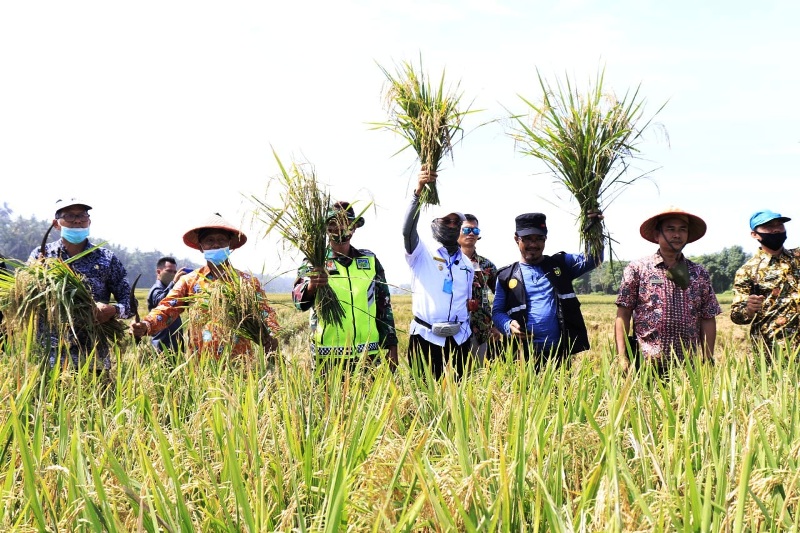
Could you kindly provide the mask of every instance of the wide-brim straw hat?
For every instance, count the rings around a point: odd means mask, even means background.
[[[670,207],[644,221],[640,227],[640,235],[646,240],[658,244],[658,240],[654,236],[657,224],[661,220],[669,218],[680,218],[686,221],[688,225],[688,238],[687,243],[695,242],[705,235],[707,227],[706,223],[699,217],[674,206]]]
[[[192,249],[201,250],[199,243],[199,232],[204,229],[218,229],[227,231],[231,233],[232,237],[230,245],[231,250],[237,249],[246,243],[247,239],[246,235],[227,221],[218,213],[214,213],[201,224],[190,230],[184,234],[183,239],[184,243]]]

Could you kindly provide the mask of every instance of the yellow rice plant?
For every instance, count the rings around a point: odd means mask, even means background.
[[[469,105],[462,107],[462,95],[459,91],[460,82],[452,90],[445,86],[445,75],[444,70],[437,85],[432,85],[430,78],[424,73],[421,57],[418,70],[411,62],[403,62],[393,74],[383,67],[379,65],[388,82],[385,92],[385,103],[389,116],[388,122],[373,124],[378,129],[384,129],[398,134],[406,143],[400,152],[410,147],[416,152],[420,165],[437,172],[444,158],[448,156],[452,157],[452,150],[458,136],[463,136],[462,120],[470,112]],[[420,205],[439,205],[440,201],[435,182],[425,185],[420,197]]]
[[[520,97],[528,107],[528,113],[514,117],[518,127],[512,134],[521,153],[535,157],[543,161],[557,181],[571,193],[579,205],[580,238],[588,253],[597,258],[601,253],[605,236],[604,223],[588,215],[600,212],[628,186],[645,175],[629,175],[630,162],[639,157],[638,146],[642,140],[643,133],[650,127],[655,116],[645,118],[644,101],[640,96],[640,86],[626,93],[621,99],[604,88],[604,69],[599,72],[595,83],[582,95],[567,76],[563,82],[548,83],[537,70],[538,79],[543,95],[539,103]]]
[[[58,259],[47,259],[30,264],[16,263],[14,272],[0,270],[0,303],[9,331],[23,331],[31,321],[38,324],[40,328],[46,328],[62,336],[70,335],[77,336],[79,332],[86,334],[91,344],[100,343],[113,344],[125,338],[127,327],[123,322],[115,318],[101,324],[96,323],[94,314],[96,303],[89,288],[83,281],[82,277],[70,268],[69,262]]]

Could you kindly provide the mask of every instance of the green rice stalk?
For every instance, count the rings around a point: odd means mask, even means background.
[[[557,80],[554,85],[547,82],[537,70],[537,75],[543,94],[541,102],[535,103],[521,97],[529,109],[529,115],[513,116],[519,127],[512,134],[521,153],[533,156],[543,161],[555,177],[573,196],[580,206],[578,218],[581,242],[587,252],[597,259],[600,255],[606,237],[603,223],[590,219],[589,214],[602,211],[628,186],[646,175],[628,176],[628,170],[633,160],[639,157],[638,146],[644,133],[663,106],[650,118],[644,119],[644,101],[639,95],[640,85],[620,99],[603,88],[604,69],[599,72],[595,83],[589,87],[585,94],[580,94],[567,75],[563,81]]]
[[[225,266],[224,275],[209,286],[207,291],[186,298],[187,302],[188,327],[192,330],[201,329],[209,323],[221,326],[218,331],[226,337],[219,340],[224,344],[234,343],[234,337],[245,338],[264,347],[267,352],[277,349],[276,333],[265,322],[261,305],[264,295],[258,291],[252,280],[242,277],[235,269]]]
[[[327,228],[328,210],[331,204],[330,193],[320,186],[313,168],[309,165],[292,164],[288,170],[282,163],[277,154],[272,151],[282,173],[270,182],[278,185],[281,203],[280,207],[275,207],[256,197],[251,197],[255,205],[254,218],[267,226],[265,234],[269,234],[273,230],[277,230],[281,237],[286,248],[294,248],[300,251],[314,268],[325,268],[327,257]],[[319,316],[327,323],[341,325],[344,317],[344,309],[330,286],[324,285],[316,290],[315,309]]]
[[[8,331],[24,331],[27,324],[32,320],[55,330],[64,338],[70,333],[76,337],[78,331],[86,332],[92,344],[103,343],[110,345],[125,339],[127,328],[124,322],[115,318],[101,324],[95,322],[95,312],[96,304],[90,289],[83,281],[82,277],[70,268],[69,263],[84,254],[65,261],[58,259],[48,259],[27,265],[20,263],[16,264],[14,273],[0,270],[0,306],[3,310]]]
[[[398,134],[407,143],[398,153],[410,147],[414,150],[422,167],[438,172],[443,159],[448,156],[452,159],[452,150],[458,136],[463,137],[462,120],[469,112],[469,105],[462,109],[461,101],[463,94],[459,92],[460,82],[452,89],[445,87],[445,74],[443,70],[438,86],[432,86],[431,81],[424,72],[421,57],[418,70],[411,62],[403,62],[393,74],[383,67],[379,65],[388,82],[384,96],[389,118],[387,122],[373,124],[378,129],[384,129]],[[426,184],[420,196],[420,205],[439,205],[440,201],[436,183]]]

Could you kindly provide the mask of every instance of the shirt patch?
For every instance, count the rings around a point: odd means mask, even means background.
[[[370,267],[370,263],[368,258],[356,258],[356,261],[357,269],[368,270]]]
[[[664,281],[661,277],[656,276],[652,276],[648,282],[652,285],[663,285]]]
[[[508,285],[510,289],[512,289],[516,287],[518,283],[516,279],[513,278],[509,280]]]
[[[555,267],[553,270],[554,275],[556,276],[560,276],[561,274],[561,270],[559,267]]]

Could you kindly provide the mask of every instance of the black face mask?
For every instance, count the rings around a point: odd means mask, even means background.
[[[784,230],[784,232],[774,233],[769,233],[755,232],[761,239],[760,241],[763,246],[771,250],[776,251],[780,250],[785,242],[787,238],[787,234]]]
[[[458,239],[461,232],[461,227],[449,227],[444,224],[433,221],[431,225],[432,233],[435,240],[447,248],[458,247]]]

